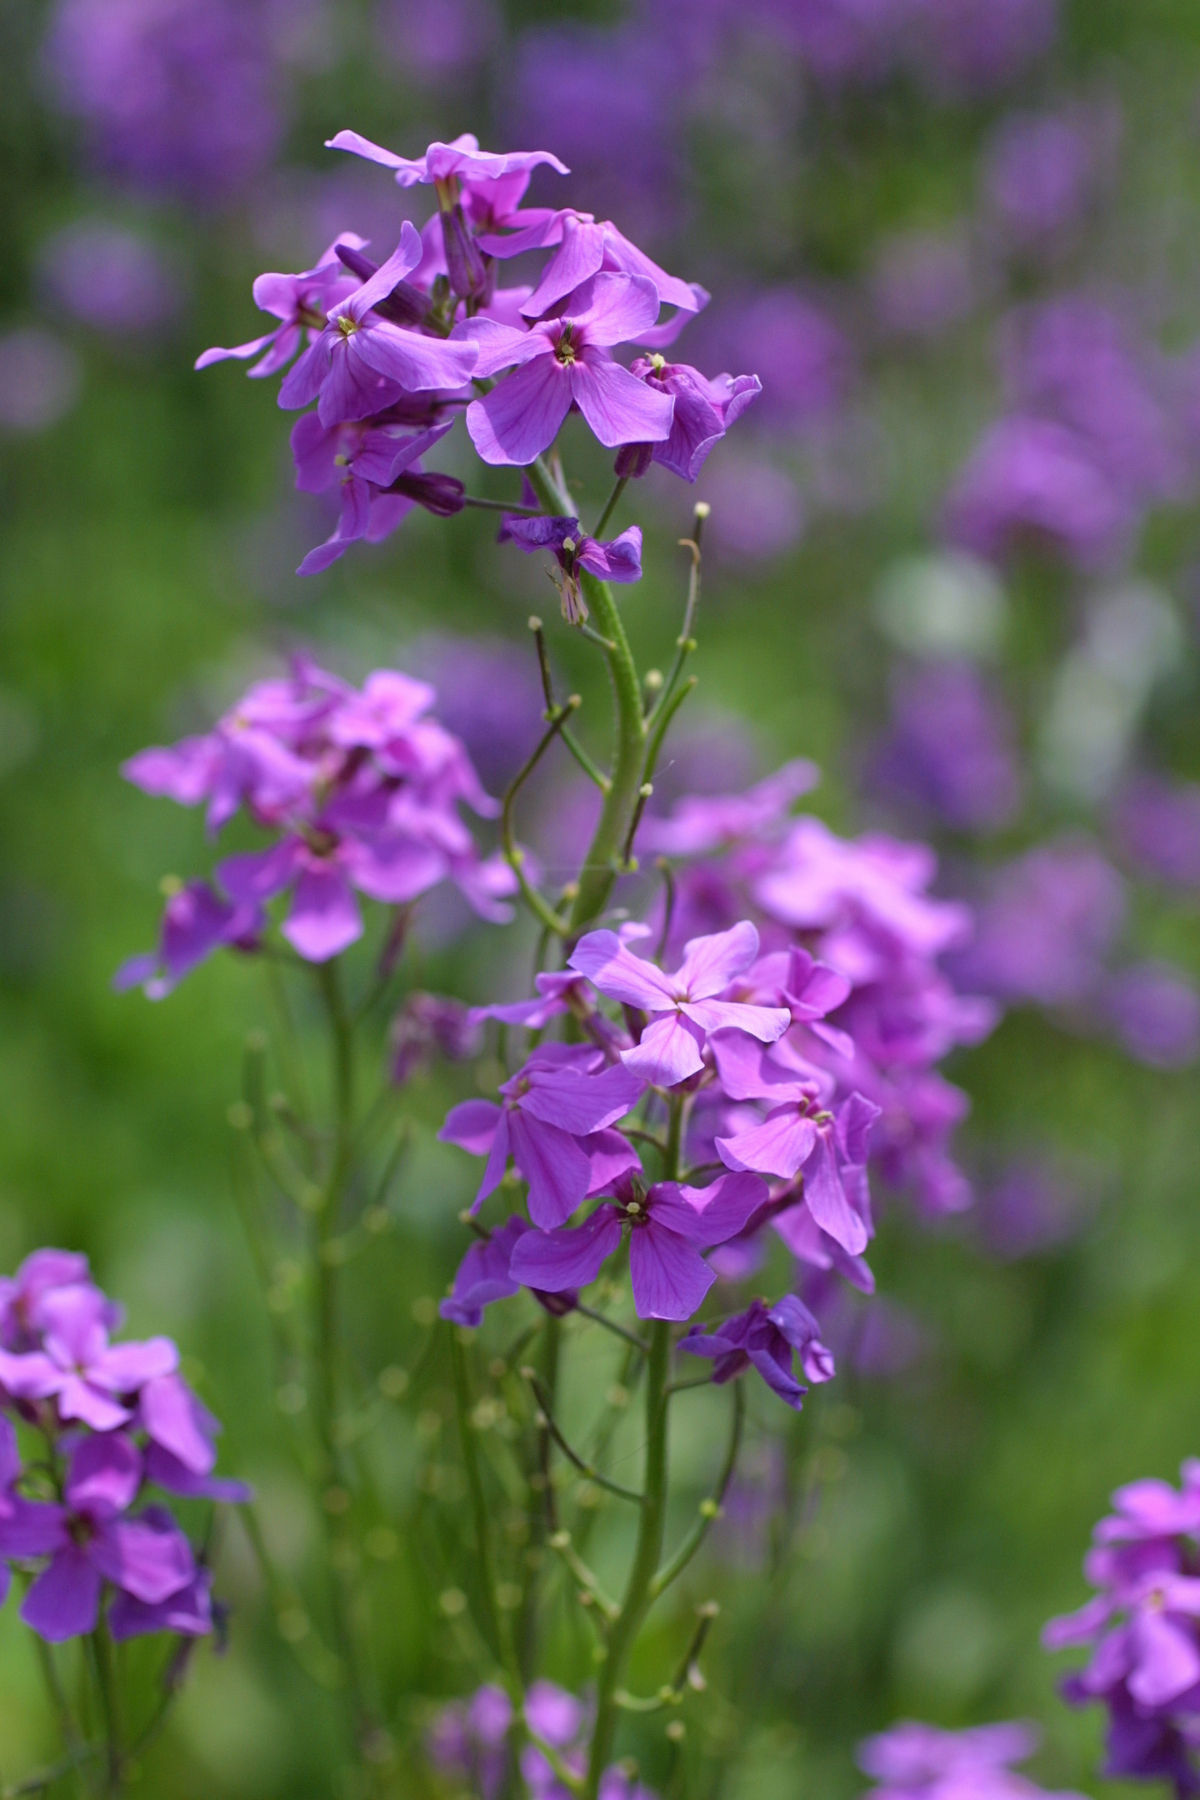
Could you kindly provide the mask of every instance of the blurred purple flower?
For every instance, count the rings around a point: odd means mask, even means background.
[[[1200,888],[1200,782],[1174,782],[1152,773],[1136,776],[1118,796],[1113,815],[1114,833],[1124,854],[1135,864],[1139,871],[1183,890]]]
[[[1010,1764],[1026,1760],[1038,1745],[1038,1735],[1032,1727],[1019,1723],[991,1725],[953,1732],[914,1722],[902,1722],[859,1745],[858,1765],[879,1784],[864,1800],[1083,1800],[1079,1795],[1052,1794],[1012,1771]]]
[[[868,283],[873,312],[883,332],[899,337],[933,340],[967,316],[976,300],[976,283],[966,240],[956,232],[908,231],[885,237],[877,248]]]
[[[181,294],[175,275],[159,247],[149,238],[127,228],[96,218],[81,218],[51,234],[40,246],[37,259],[39,285],[58,309],[94,329],[132,343],[141,334],[155,334],[180,310]]]
[[[489,55],[500,33],[501,18],[493,0],[441,0],[433,7],[421,0],[378,0],[373,17],[374,39],[380,50],[395,61],[402,72],[415,71],[422,81],[433,84],[463,78]]]
[[[1059,1170],[1051,1161],[1024,1157],[1012,1160],[993,1181],[982,1184],[978,1204],[978,1221],[984,1243],[994,1256],[1012,1261],[1041,1254],[1070,1240],[1084,1227],[1092,1211],[1092,1195],[1081,1181]]]
[[[1016,80],[1051,48],[1058,29],[1058,0],[912,0],[912,45],[915,70],[933,89],[958,97],[991,92]]]
[[[984,206],[1006,239],[1019,249],[1062,251],[1095,195],[1099,172],[1098,121],[1081,108],[1050,112],[1022,112],[1010,114],[999,125],[986,148],[982,176]]]
[[[1002,419],[986,433],[955,482],[945,504],[944,525],[948,541],[989,561],[1003,562],[1024,543],[1049,546],[1087,571],[1114,561],[1129,540],[1137,515],[1131,499],[1095,461],[1087,443],[1074,431],[1047,419],[1018,415]]]
[[[1129,966],[1110,979],[1100,1003],[1125,1050],[1139,1061],[1158,1068],[1178,1068],[1192,1064],[1200,1052],[1200,990],[1182,971],[1163,961],[1148,961]]]
[[[1097,849],[1086,841],[1067,838],[1045,844],[1002,868],[993,879],[990,892],[977,909],[976,940],[957,958],[957,976],[972,987],[1011,1003],[1030,1002],[1052,1006],[1077,1005],[1089,999],[1102,979],[1104,962],[1125,917],[1125,893],[1121,878]]]
[[[71,348],[50,332],[35,326],[19,327],[0,335],[0,432],[37,433],[54,425],[72,409],[78,397],[82,380],[79,362]]]
[[[869,788],[909,804],[958,830],[993,831],[1012,820],[1021,794],[1010,721],[998,697],[975,668],[966,663],[931,663],[901,672],[894,685],[892,728],[876,749],[869,766]]]

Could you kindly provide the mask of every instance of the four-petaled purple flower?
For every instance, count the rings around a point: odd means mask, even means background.
[[[696,1325],[680,1343],[681,1350],[714,1360],[713,1381],[721,1385],[753,1366],[770,1388],[790,1406],[799,1411],[806,1390],[793,1375],[793,1353],[798,1354],[805,1378],[815,1385],[829,1380],[836,1374],[833,1353],[821,1342],[819,1322],[795,1295],[787,1295],[770,1307],[758,1298],[743,1312],[707,1330]]]
[[[279,392],[280,407],[301,408],[317,398],[319,419],[326,427],[357,420],[384,411],[389,404],[410,392],[458,388],[476,372],[477,350],[468,340],[451,342],[403,327],[374,309],[420,264],[424,252],[420,235],[409,221],[404,222],[399,246],[374,275],[328,309],[323,330],[286,375]]]
[[[584,1200],[611,1182],[619,1169],[637,1165],[637,1156],[618,1134],[606,1130],[630,1111],[644,1092],[644,1080],[620,1065],[605,1065],[603,1055],[593,1048],[541,1045],[518,1074],[499,1088],[505,1104],[469,1099],[451,1110],[438,1136],[488,1159],[474,1204],[476,1210],[503,1180],[510,1156],[529,1185],[529,1211],[534,1223],[545,1230],[563,1224]]]
[[[798,1083],[784,1103],[773,1107],[764,1120],[716,1139],[717,1152],[728,1167],[791,1180],[804,1169],[803,1198],[815,1222],[853,1257],[865,1249],[871,1234],[866,1158],[869,1133],[881,1110],[858,1093],[852,1093],[833,1114],[815,1103],[810,1089]]]
[[[299,418],[290,435],[298,490],[320,493],[337,484],[340,495],[340,517],[334,534],[305,556],[296,573],[303,575],[321,572],[341,556],[356,541],[378,542],[389,535],[417,502],[413,494],[393,491],[400,475],[419,468],[419,459],[453,427],[453,419],[436,423],[419,432],[406,432],[400,427],[357,422],[326,426],[317,413],[309,413]],[[461,493],[463,485],[451,477],[441,477],[442,482],[452,482]]]
[[[686,1320],[696,1312],[717,1276],[700,1253],[738,1235],[768,1198],[765,1184],[751,1175],[727,1175],[703,1189],[666,1181],[647,1188],[642,1180],[627,1174],[614,1185],[615,1203],[604,1203],[580,1226],[525,1234],[514,1248],[509,1272],[524,1286],[555,1293],[582,1288],[594,1281],[605,1261],[617,1250],[626,1229],[629,1235],[630,1274],[636,1312],[643,1318]]]
[[[549,516],[527,517],[506,514],[498,541],[511,541],[528,554],[544,548],[553,552],[563,576],[559,583],[564,617],[571,623],[583,623],[589,612],[582,598],[578,572],[582,569],[604,581],[630,583],[641,579],[642,532],[634,525],[606,543],[583,534],[578,518],[571,516]]]
[[[622,1061],[649,1083],[672,1087],[700,1071],[704,1065],[703,1051],[710,1034],[736,1030],[768,1043],[778,1040],[791,1024],[791,1013],[780,1007],[761,1007],[720,998],[758,955],[758,932],[745,920],[728,931],[694,939],[685,944],[683,961],[674,975],[665,974],[648,961],[634,955],[615,932],[604,930],[585,935],[571,956],[569,966],[587,977],[602,994],[651,1015],[637,1045],[622,1052]]]
[[[659,311],[659,291],[646,277],[599,273],[571,295],[565,314],[538,322],[525,331],[485,318],[469,319],[455,328],[455,340],[476,344],[479,358],[472,371],[478,380],[512,370],[490,392],[467,407],[467,428],[478,454],[489,464],[528,465],[550,446],[572,406],[577,406],[598,440],[611,449],[628,442],[660,442],[670,435],[674,403],[668,395],[654,392],[611,357],[612,346],[641,339],[653,325]]]
[[[0,1354],[0,1384],[15,1398],[29,1401],[53,1398],[62,1421],[78,1421],[96,1431],[109,1432],[129,1422],[134,1414],[126,1401],[148,1382],[176,1372],[179,1352],[168,1338],[112,1345],[109,1340],[110,1312],[106,1298],[89,1284],[62,1287],[46,1296],[41,1308],[41,1349],[22,1354]]]
[[[674,403],[672,426],[667,440],[656,443],[630,443],[619,449],[614,468],[618,476],[643,476],[653,460],[690,483],[695,481],[710,452],[763,389],[758,376],[722,374],[710,379],[688,364],[669,364],[660,352],[647,357],[638,357],[631,365],[631,373],[645,381],[648,387],[671,397]]]
[[[212,347],[201,354],[194,365],[198,371],[216,362],[229,359],[246,360],[263,351],[261,359],[247,373],[260,378],[275,374],[294,358],[308,337],[313,338],[323,330],[329,308],[352,295],[357,284],[338,258],[335,246],[331,244],[314,268],[298,274],[263,273],[253,283],[253,298],[261,310],[279,318],[280,324],[267,334],[232,348]],[[357,249],[364,241],[352,234],[343,234],[341,241]]]

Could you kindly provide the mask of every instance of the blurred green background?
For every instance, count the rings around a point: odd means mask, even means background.
[[[260,969],[233,958],[211,962],[161,1005],[111,991],[113,969],[154,937],[161,877],[209,867],[200,819],[126,787],[117,766],[136,749],[199,727],[253,675],[301,643],[348,676],[407,660],[433,632],[503,638],[525,653],[525,615],[554,607],[534,566],[495,549],[487,520],[413,518],[394,540],[303,583],[290,570],[327,528],[319,507],[299,506],[271,384],[245,384],[236,365],[192,374],[195,353],[256,330],[248,283],[262,266],[302,267],[324,246],[320,193],[347,178],[320,142],[347,124],[407,152],[475,124],[485,144],[512,127],[506,79],[522,28],[548,22],[540,8],[512,7],[490,62],[436,79],[375,54],[365,9],[330,6],[332,49],[294,77],[293,115],[277,172],[221,206],[141,194],[90,166],[76,129],[47,99],[40,51],[51,9],[11,2],[3,16],[3,294],[8,330],[50,332],[78,389],[58,418],[0,424],[5,535],[0,571],[0,1269],[46,1242],[84,1248],[138,1335],[169,1331],[227,1429],[224,1466],[256,1482],[273,1547],[285,1569],[302,1570],[311,1545],[229,1177],[245,1034],[272,1023]],[[933,1230],[890,1208],[873,1260],[882,1293],[918,1319],[928,1351],[892,1380],[847,1372],[792,1427],[756,1395],[750,1446],[756,1458],[784,1439],[819,1497],[799,1555],[765,1595],[738,1554],[700,1564],[645,1645],[646,1681],[677,1653],[688,1601],[722,1598],[696,1724],[695,1792],[709,1800],[843,1800],[859,1791],[851,1746],[900,1715],[953,1724],[1029,1714],[1047,1730],[1039,1777],[1096,1793],[1101,1721],[1060,1706],[1040,1624],[1085,1597],[1078,1562],[1112,1486],[1200,1452],[1200,1118],[1194,1067],[1156,1071],[1034,1009],[1019,1009],[950,1073],[970,1091],[969,1159],[1051,1152],[1085,1173],[1088,1225],[1068,1242],[1016,1261],[988,1257],[969,1221]],[[717,452],[696,708],[747,721],[763,768],[802,753],[824,766],[814,808],[847,831],[879,818],[860,786],[863,746],[883,711],[891,652],[873,601],[889,569],[935,542],[941,497],[998,404],[993,331],[1014,298],[1073,281],[1152,289],[1157,341],[1178,354],[1200,333],[1200,12],[1187,0],[1078,0],[1051,51],[1001,95],[938,101],[905,80],[860,90],[771,94],[776,117],[797,113],[784,153],[718,110],[691,122],[687,211],[655,218],[645,246],[671,268],[741,292],[764,280],[800,284],[854,332],[864,275],[888,233],[946,227],[973,214],[982,146],[1006,108],[1101,91],[1124,115],[1115,173],[1063,266],[1006,273],[967,318],[917,346],[861,333],[847,431],[835,444],[764,436],[757,454],[790,470],[807,529],[779,555],[722,554]],[[228,1656],[199,1649],[192,1682],[141,1781],[156,1796],[306,1796],[335,1791],[328,1712],[278,1641],[243,1534],[231,1523],[218,1566],[233,1613]],[[381,1528],[372,1583],[399,1718],[420,1724],[422,1698],[467,1692],[477,1677],[436,1603],[464,1553],[445,1369],[439,1360],[377,1427]],[[367,1369],[414,1366],[457,1254],[470,1169],[428,1140],[461,1083],[454,1072],[419,1078],[410,1097],[420,1142],[394,1196],[395,1230],[352,1275],[356,1341]],[[98,331],[48,298],[38,257],[53,232],[93,214],[132,227],[160,248],[181,298],[155,329]],[[1200,510],[1192,494],[1148,520],[1134,567],[1167,595],[1181,623],[1176,668],[1139,728],[1178,774],[1197,774],[1195,568]],[[1048,562],[1010,569],[1002,680],[1026,751],[1086,606],[1086,583]],[[658,486],[639,499],[648,577],[622,604],[644,666],[668,655],[682,603],[690,492]],[[0,1778],[11,1781],[54,1748],[29,1647],[11,1605],[0,1620]],[[516,927],[420,948],[418,984],[475,999],[523,989],[529,943]],[[1194,896],[1137,890],[1138,941],[1200,975]],[[992,859],[1090,816],[1033,779],[1026,808],[984,852]],[[587,646],[565,644],[556,622],[553,648],[601,746],[605,695]],[[830,456],[859,492],[854,504],[820,504]],[[684,1480],[703,1485],[707,1440],[683,1426]],[[412,1505],[434,1463],[451,1523]],[[598,503],[607,474],[578,444],[584,494]],[[648,1779],[666,1766],[661,1730],[641,1736]],[[368,181],[381,217],[398,199],[381,171]],[[733,1745],[731,1771],[718,1783],[707,1753]],[[582,1679],[581,1648],[563,1627],[563,1655]],[[413,1764],[412,1793],[439,1792]]]

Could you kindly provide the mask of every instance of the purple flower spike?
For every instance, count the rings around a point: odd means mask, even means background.
[[[544,548],[553,552],[563,576],[560,586],[564,617],[573,623],[582,623],[589,614],[580,592],[578,572],[582,568],[601,580],[628,584],[641,579],[642,532],[638,526],[629,527],[615,539],[604,543],[584,534],[576,517],[526,517],[506,515],[498,540],[512,542],[528,554]]]
[[[792,1370],[794,1352],[798,1354],[805,1379],[817,1385],[831,1379],[835,1372],[833,1353],[821,1342],[818,1322],[798,1298],[789,1294],[769,1308],[763,1300],[755,1300],[747,1310],[707,1331],[697,1325],[681,1342],[681,1350],[714,1360],[713,1381],[721,1385],[753,1366],[776,1395],[799,1411],[807,1389],[795,1380]]]
[[[684,1320],[695,1314],[716,1277],[700,1253],[737,1236],[768,1198],[765,1184],[750,1175],[724,1176],[704,1190],[667,1182],[647,1188],[634,1177],[626,1177],[614,1187],[617,1203],[601,1205],[583,1225],[525,1234],[514,1249],[509,1272],[524,1286],[553,1293],[585,1287],[596,1278],[605,1261],[615,1252],[627,1227],[630,1235],[630,1270],[635,1308],[639,1317]]]
[[[278,326],[263,336],[232,348],[213,347],[198,356],[194,366],[198,371],[226,358],[244,360],[265,352],[248,374],[261,378],[276,373],[294,358],[306,340],[323,331],[329,308],[353,294],[358,282],[347,273],[331,244],[314,269],[298,274],[265,273],[253,283],[253,297],[259,308],[281,320]],[[343,234],[341,241],[359,249],[364,241],[353,234]]]
[[[484,318],[470,319],[455,328],[455,339],[477,343],[479,356],[473,372],[478,379],[513,370],[489,393],[467,407],[467,428],[478,454],[489,464],[526,466],[551,445],[572,406],[576,404],[599,441],[610,449],[629,442],[662,442],[670,435],[675,401],[652,390],[612,359],[611,347],[642,338],[658,316],[660,294],[652,282],[642,277],[604,273],[597,275],[571,296],[569,312],[522,330]]]
[[[768,1044],[778,1040],[791,1024],[791,1013],[783,1008],[749,1005],[718,998],[754,961],[758,953],[758,932],[745,920],[727,932],[696,938],[685,944],[683,962],[674,975],[666,975],[646,960],[634,955],[614,931],[591,932],[580,940],[568,966],[587,976],[603,995],[650,1014],[650,1021],[635,1048],[622,1052],[622,1061],[649,1083],[672,1087],[703,1069],[703,1050],[710,1034],[728,1030],[744,1032]]]
[[[478,351],[467,341],[450,342],[403,328],[373,309],[420,264],[424,253],[420,235],[409,221],[404,222],[399,247],[372,277],[329,309],[323,331],[290,371],[280,388],[279,404],[286,409],[302,407],[317,399],[320,422],[328,427],[378,414],[409,393],[460,386],[474,374]]]
[[[709,453],[763,389],[757,375],[719,375],[711,380],[689,365],[668,363],[661,353],[634,360],[630,370],[653,390],[670,396],[674,401],[672,429],[666,441],[656,444],[628,444],[618,452],[615,468],[619,476],[643,475],[652,460],[689,482],[695,481]]]

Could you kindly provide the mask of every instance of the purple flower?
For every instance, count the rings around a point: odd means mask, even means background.
[[[651,848],[669,856],[690,856],[713,851],[738,840],[765,836],[785,821],[795,800],[818,784],[819,772],[811,760],[795,759],[742,794],[685,795],[666,818],[648,812],[641,838]]]
[[[190,1545],[169,1516],[158,1509],[128,1517],[143,1480],[142,1455],[127,1437],[118,1434],[85,1438],[72,1452],[64,1494],[66,1506],[46,1509],[55,1515],[56,1528],[50,1563],[35,1580],[21,1608],[22,1620],[49,1642],[58,1642],[90,1632],[97,1623],[103,1583],[110,1582],[119,1592],[150,1606],[157,1606],[195,1581],[196,1568]]]
[[[397,427],[363,422],[326,426],[316,413],[305,413],[296,423],[290,437],[299,490],[319,493],[336,484],[339,488],[340,516],[336,530],[327,541],[306,555],[296,573],[304,575],[321,572],[336,560],[356,541],[378,542],[391,533],[415,503],[413,496],[396,494],[395,485],[404,472],[419,470],[419,459],[453,427],[453,419],[434,424],[424,431],[408,433]],[[454,483],[461,494],[462,483]]]
[[[1151,773],[1136,777],[1119,797],[1115,810],[1114,829],[1123,850],[1141,872],[1182,890],[1200,888],[1200,783],[1172,782]]]
[[[20,1355],[0,1354],[0,1381],[9,1393],[23,1400],[54,1398],[59,1418],[65,1422],[78,1421],[98,1432],[109,1432],[130,1422],[134,1411],[125,1401],[138,1394],[147,1382],[175,1372],[179,1354],[170,1339],[158,1338],[141,1343],[109,1344],[111,1313],[108,1302],[93,1286],[83,1285],[56,1288],[41,1303],[41,1348]]]
[[[310,340],[323,330],[329,308],[355,292],[357,283],[337,257],[335,245],[330,245],[314,268],[299,274],[266,273],[257,277],[253,285],[253,297],[260,310],[278,318],[281,324],[262,336],[232,348],[211,348],[199,356],[194,365],[197,371],[226,358],[245,360],[264,353],[248,374],[259,378],[271,375],[287,365]],[[362,241],[350,233],[341,240],[358,247]]]
[[[160,330],[180,308],[180,293],[169,265],[151,240],[102,219],[83,217],[59,229],[41,245],[38,255],[39,282],[58,307],[80,321],[127,344]]]
[[[458,1144],[474,1155],[486,1155],[487,1163],[473,1207],[475,1211],[503,1180],[510,1155],[529,1186],[529,1215],[543,1230],[562,1224],[588,1195],[612,1178],[612,1140],[603,1134],[635,1105],[645,1088],[642,1077],[618,1065],[606,1065],[599,1051],[556,1045],[542,1045],[518,1074],[500,1087],[504,1105],[482,1100],[466,1101],[452,1109],[438,1135],[442,1141]],[[603,1163],[599,1175],[593,1161],[598,1155]],[[624,1162],[637,1164],[630,1150]]]
[[[474,134],[465,133],[449,143],[434,141],[420,158],[403,158],[350,130],[343,130],[327,142],[326,147],[348,151],[394,170],[397,183],[403,188],[418,184],[442,184],[456,181],[470,184],[487,183],[519,177],[527,178],[537,166],[547,165],[562,175],[570,172],[554,154],[545,151],[496,153],[482,151]]]
[[[1111,979],[1101,1001],[1124,1048],[1136,1059],[1153,1067],[1178,1068],[1192,1064],[1200,1051],[1200,997],[1194,984],[1178,968],[1161,961],[1148,961],[1129,966]]]
[[[728,1167],[791,1180],[804,1168],[803,1199],[816,1224],[852,1256],[860,1255],[871,1237],[866,1165],[868,1137],[881,1110],[861,1095],[853,1092],[834,1113],[814,1107],[812,1093],[797,1083],[792,1097],[771,1110],[763,1121],[716,1139],[717,1152]]]
[[[319,419],[326,427],[360,419],[384,411],[391,403],[413,392],[458,387],[475,373],[477,352],[473,343],[426,336],[397,324],[376,309],[423,259],[421,236],[409,221],[403,222],[400,244],[389,259],[362,285],[327,308],[324,329],[286,376],[279,391],[279,405],[289,409],[305,406],[317,398]]]
[[[706,377],[689,365],[668,363],[661,353],[636,359],[630,371],[655,391],[669,395],[675,403],[670,434],[664,442],[626,445],[619,450],[615,466],[618,476],[642,476],[653,460],[689,482],[695,481],[708,455],[742,413],[762,391],[762,383],[756,375]]]
[[[956,829],[992,830],[1010,821],[1019,802],[1019,781],[1009,721],[1000,702],[970,663],[931,663],[904,673],[896,683],[892,727],[872,759],[872,786],[935,815]]]
[[[1080,1795],[1051,1794],[1011,1771],[1010,1764],[1025,1760],[1037,1746],[1037,1733],[1023,1723],[1001,1724],[953,1732],[914,1722],[903,1722],[859,1745],[858,1760],[864,1771],[880,1783],[866,1800],[1081,1800]]]
[[[528,554],[544,548],[552,551],[562,572],[560,587],[564,617],[573,624],[585,621],[589,612],[581,597],[578,570],[585,570],[603,581],[630,583],[641,579],[642,532],[637,525],[628,528],[612,541],[600,542],[583,534],[577,517],[525,516],[506,515],[498,541],[511,541]]]
[[[1107,860],[1087,841],[1065,838],[1042,845],[999,870],[979,910],[976,938],[960,958],[961,977],[980,990],[1011,1002],[1035,1002],[1045,1005],[1073,1005],[1088,999],[1101,979],[1104,959],[1112,948],[1126,912],[1124,884]]]
[[[484,1309],[496,1301],[507,1298],[520,1291],[520,1283],[510,1275],[510,1264],[514,1247],[531,1228],[522,1218],[513,1216],[484,1240],[475,1242],[468,1249],[456,1272],[451,1295],[442,1301],[439,1308],[441,1317],[461,1326],[475,1328],[482,1323]]]
[[[87,1257],[77,1253],[48,1248],[33,1252],[19,1267],[13,1277],[0,1277],[0,1347],[8,1351],[25,1351],[36,1348],[47,1323],[46,1300],[60,1289],[82,1287],[91,1284]],[[116,1316],[114,1308],[109,1315],[109,1323],[115,1326]]]
[[[1058,249],[1080,220],[1092,198],[1096,174],[1096,148],[1085,116],[1062,113],[1014,113],[1003,121],[987,151],[984,169],[984,192],[990,210],[1020,247]]]
[[[659,313],[659,293],[645,277],[603,273],[596,276],[571,295],[569,313],[535,323],[527,332],[480,317],[456,326],[456,338],[476,343],[479,355],[473,371],[477,379],[513,370],[485,396],[467,408],[467,429],[480,456],[490,464],[527,465],[550,446],[572,406],[576,404],[599,441],[611,449],[628,442],[663,441],[670,435],[674,403],[668,395],[654,392],[610,357],[611,346],[644,338]]]
[[[208,1569],[197,1568],[192,1579],[163,1600],[153,1603],[138,1598],[128,1591],[116,1593],[108,1609],[107,1626],[114,1640],[119,1642],[154,1633],[165,1632],[184,1637],[206,1636],[214,1629],[214,1612],[211,1594],[212,1578]],[[171,1521],[163,1508],[147,1507],[141,1516],[142,1520],[166,1533]]]
[[[440,1710],[426,1739],[430,1759],[440,1770],[470,1781],[484,1800],[496,1800],[504,1782],[506,1769],[506,1742],[513,1716],[511,1703],[503,1688],[490,1684],[482,1687],[466,1702],[454,1702]]]
[[[696,1325],[680,1343],[681,1350],[714,1360],[713,1381],[721,1385],[753,1366],[771,1389],[790,1406],[799,1411],[806,1390],[793,1376],[793,1353],[798,1354],[805,1378],[816,1385],[832,1378],[835,1372],[833,1355],[820,1340],[820,1328],[815,1318],[797,1297],[789,1294],[771,1307],[757,1299],[743,1312],[707,1330]]]
[[[1132,504],[1089,453],[1087,444],[1075,433],[1055,422],[1021,415],[1002,420],[983,437],[946,501],[945,528],[950,541],[990,561],[1004,561],[1013,548],[1025,542],[1048,544],[1081,569],[1090,569],[1111,562],[1128,538],[1134,519]]]
[[[236,905],[223,898],[205,881],[195,881],[178,887],[168,898],[161,925],[157,950],[129,959],[112,978],[118,992],[139,984],[148,998],[159,999],[168,996],[187,973],[220,947],[254,943],[265,926],[265,915],[258,905]]]
[[[59,1530],[59,1512],[55,1506],[26,1500],[15,1490],[22,1472],[16,1431],[8,1419],[0,1417],[0,1557],[23,1561],[49,1554],[57,1546]],[[0,1606],[7,1598],[11,1583],[11,1573],[6,1563],[0,1563]]]
[[[623,1177],[614,1188],[617,1204],[602,1204],[583,1225],[525,1234],[514,1249],[509,1271],[522,1285],[549,1293],[584,1288],[595,1280],[604,1262],[616,1251],[627,1229],[634,1304],[639,1317],[684,1320],[694,1315],[716,1278],[700,1252],[737,1236],[767,1199],[766,1185],[752,1176],[736,1174],[721,1177],[704,1190],[667,1181],[648,1188],[634,1176]]]
[[[585,975],[606,996],[650,1015],[636,1047],[622,1052],[622,1062],[647,1082],[672,1087],[703,1068],[703,1050],[711,1033],[741,1031],[770,1044],[780,1037],[791,1023],[790,1013],[781,1008],[753,1006],[719,998],[753,962],[758,952],[758,932],[746,921],[727,932],[694,939],[685,945],[683,961],[674,975],[666,975],[649,962],[634,955],[614,931],[591,932],[580,941],[568,962],[570,967]]]
[[[707,305],[708,295],[700,286],[669,275],[608,221],[596,221],[591,215],[565,210],[546,222],[536,221],[529,229],[503,241],[486,240],[494,255],[511,256],[522,250],[557,245],[536,287],[520,309],[526,319],[538,320],[577,293],[591,279],[603,273],[618,273],[651,281],[661,303],[679,308],[677,317],[652,336],[641,336],[639,341],[655,346],[671,342],[688,316]]]

